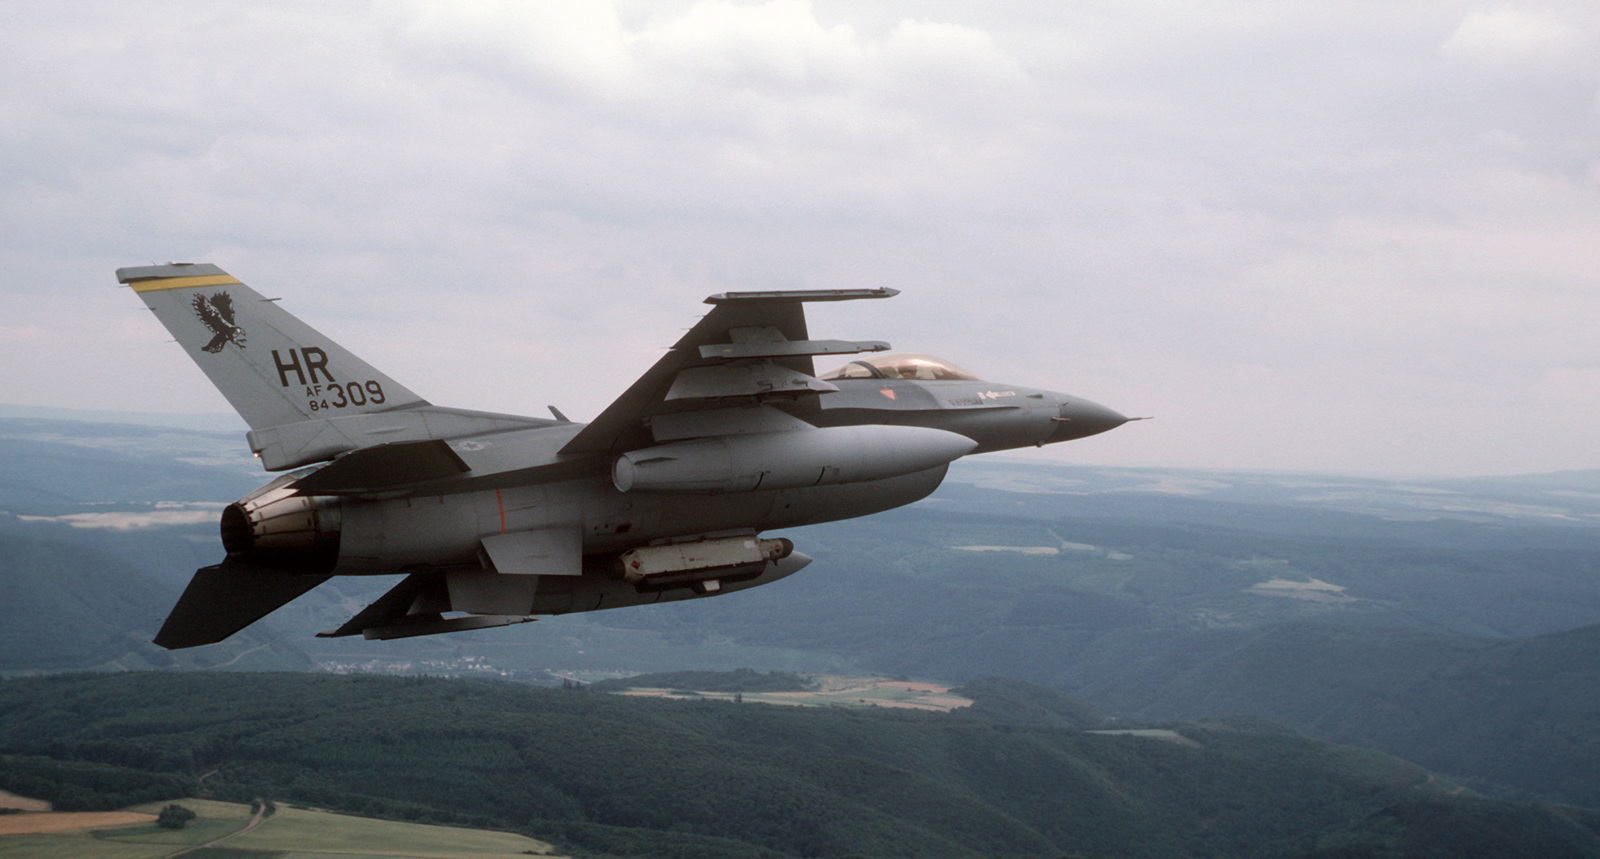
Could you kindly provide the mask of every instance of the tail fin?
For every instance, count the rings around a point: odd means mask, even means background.
[[[307,325],[211,263],[168,265],[117,269],[118,282],[131,286],[252,429],[281,426],[308,420],[386,411],[429,403]]]

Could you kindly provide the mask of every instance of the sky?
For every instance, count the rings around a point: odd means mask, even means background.
[[[1031,454],[1068,463],[1424,476],[1495,475],[1600,467],[1600,8],[1589,2],[1086,2],[1023,4],[913,2],[517,2],[406,0],[371,2],[7,2],[0,5],[0,404],[210,414],[229,409],[113,270],[174,261],[214,262],[436,404],[491,411],[593,418],[705,312],[704,296],[731,290],[895,287],[896,299],[812,307],[813,337],[888,341],[898,350],[934,353],[995,381],[1068,392],[1150,420]]]

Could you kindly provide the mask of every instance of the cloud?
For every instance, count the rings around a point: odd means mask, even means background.
[[[550,14],[527,4],[412,3],[404,32],[434,62],[411,68],[401,56],[396,66],[428,94],[436,126],[471,129],[463,147],[480,151],[495,139],[505,148],[489,161],[503,172],[514,195],[522,167],[539,163],[540,185],[518,196],[549,195],[566,211],[647,215],[666,209],[759,216],[773,194],[822,210],[904,210],[882,175],[937,175],[936,147],[970,150],[994,135],[980,120],[997,118],[1023,81],[1019,70],[982,31],[953,24],[908,20],[874,39],[846,24],[823,25],[809,4],[780,0],[760,5],[708,2],[625,26],[597,5],[582,14]],[[516,116],[482,113],[470,94],[486,92],[516,93],[545,86],[559,89]],[[609,169],[616,181],[572,186],[562,176],[591,178]],[[902,166],[908,143],[924,141],[918,164]]]
[[[1583,49],[1585,40],[1580,32],[1547,12],[1503,6],[1489,10],[1472,12],[1466,16],[1439,50],[1442,56],[1506,66],[1514,65],[1545,66],[1564,65],[1573,61]]]
[[[74,528],[124,531],[158,527],[187,526],[210,523],[216,520],[223,504],[160,502],[159,509],[139,511],[110,511],[67,514],[57,516],[17,515],[18,520],[29,522],[50,522],[66,524]]]
[[[168,412],[227,408],[132,296],[110,284],[114,267],[173,259],[215,261],[438,403],[498,411],[595,414],[693,321],[704,295],[733,289],[895,286],[905,294],[872,307],[815,308],[817,335],[889,340],[1015,383],[1060,388],[1160,419],[1054,452],[1120,462],[1457,471],[1600,465],[1588,433],[1562,428],[1532,445],[1522,413],[1556,414],[1569,429],[1600,418],[1599,404],[1566,396],[1591,369],[1600,202],[1595,15],[1584,5],[1174,3],[916,6],[777,2],[431,2],[229,4],[168,0],[154,3],[10,4],[0,39],[0,316],[0,362],[29,369],[0,381],[0,401]],[[1350,435],[1351,414],[1385,412],[1384,430]]]

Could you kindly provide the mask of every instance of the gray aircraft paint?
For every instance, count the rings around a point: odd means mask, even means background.
[[[118,270],[251,427],[246,440],[269,471],[292,470],[229,506],[221,520],[225,560],[198,571],[154,641],[170,649],[219,642],[334,575],[410,574],[386,595],[327,636],[359,634],[381,639],[491,627],[559,614],[714,595],[764,584],[794,573],[810,561],[787,541],[759,537],[762,531],[857,517],[908,504],[932,493],[960,455],[1071,440],[1110,430],[1129,419],[1095,403],[1047,391],[990,383],[923,356],[879,355],[854,363],[846,376],[817,377],[814,356],[885,352],[887,343],[810,339],[803,310],[806,302],[888,298],[894,290],[729,293],[708,298],[713,310],[590,424],[452,409],[432,405],[212,264],[175,264]]]

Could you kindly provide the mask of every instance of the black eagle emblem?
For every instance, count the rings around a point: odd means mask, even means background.
[[[215,335],[203,349],[209,353],[219,353],[227,343],[231,342],[242,348],[245,344],[245,331],[235,324],[234,306],[230,294],[223,290],[208,297],[198,294],[193,297],[192,306],[198,317]]]

